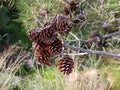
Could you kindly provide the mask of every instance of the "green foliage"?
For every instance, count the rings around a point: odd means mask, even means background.
[[[6,2],[4,1],[1,8],[0,9],[0,14],[1,12],[0,17],[1,17],[0,22],[0,34],[2,38],[3,47],[2,45],[3,48],[7,43],[7,45],[10,44],[17,43],[15,42],[21,41],[21,43],[28,44],[29,47],[30,45],[30,43],[28,39],[26,34],[26,30],[21,28],[23,28],[21,25],[21,23],[16,23],[14,20],[18,18],[17,14],[18,12],[15,8],[11,6],[10,8],[8,4],[9,4],[6,0]],[[11,4],[12,0],[10,2]]]
[[[7,7],[3,7],[1,8],[0,9],[0,14],[1,12],[0,17],[1,17],[0,22],[0,28],[1,26],[4,30],[6,26],[10,20],[11,17],[8,16],[9,10]]]
[[[1,6],[5,3],[11,8],[14,6],[15,0],[1,0],[0,3]]]
[[[110,58],[108,59],[106,61],[106,59],[102,61],[102,65],[99,67],[101,72],[105,74],[105,79],[106,77],[109,81],[110,80],[112,90],[119,90],[120,88],[120,74],[119,76],[120,72],[120,64],[118,60],[115,61],[114,59]]]
[[[60,9],[60,5],[58,4],[56,0],[25,0],[27,1],[23,0],[17,0],[15,4],[17,9],[19,10],[18,16],[20,17],[14,21],[21,22],[22,22],[22,26],[26,28],[25,29],[29,30],[32,29],[36,28],[38,23],[39,23],[41,26],[43,22],[43,18],[39,18],[41,19],[37,18],[39,17],[38,13],[40,8],[44,6],[46,6],[44,7],[48,10],[50,18],[52,16],[53,16],[52,14],[56,15],[54,14],[58,13],[55,11]],[[55,13],[52,13],[53,12]]]
[[[118,0],[110,0],[110,7],[109,5],[110,9],[110,10],[114,11],[115,10],[120,10],[120,1]]]
[[[41,70],[43,71],[39,71],[39,69],[34,70],[37,71],[35,73],[31,75],[29,74],[27,77],[23,78],[23,81],[22,79],[20,85],[17,86],[21,88],[19,89],[30,90],[37,89],[35,90],[41,89],[50,90],[54,90],[58,88],[60,89],[58,90],[63,90],[63,86],[61,82],[62,78],[62,77],[59,71],[56,71],[58,70],[54,67],[55,68],[51,67],[53,68],[46,67],[48,68]]]

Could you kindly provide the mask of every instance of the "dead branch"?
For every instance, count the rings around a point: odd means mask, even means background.
[[[111,38],[111,37],[116,35],[120,35],[120,29],[119,31],[106,35],[105,35],[101,38]]]
[[[74,50],[78,50],[89,53],[95,54],[99,54],[108,56],[116,58],[120,58],[120,54],[116,54],[103,51],[90,50],[89,50],[82,48],[81,48],[77,46],[64,45],[62,45],[66,48],[73,49]]]
[[[113,36],[118,35],[120,35],[120,29],[119,31],[106,35],[102,36],[101,38],[105,39],[110,38]],[[85,42],[86,43],[94,41],[91,39],[86,40],[78,39],[80,40],[66,40],[66,42]]]

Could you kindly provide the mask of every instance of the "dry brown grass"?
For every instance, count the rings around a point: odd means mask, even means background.
[[[9,90],[7,89],[13,88],[18,84],[21,79],[21,77],[15,76],[15,74],[18,70],[24,63],[24,59],[26,58],[26,55],[22,48],[19,47],[15,45],[10,46],[7,50],[6,50],[0,54],[0,90]]]

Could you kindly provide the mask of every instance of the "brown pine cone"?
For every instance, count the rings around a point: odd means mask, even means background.
[[[74,64],[73,59],[67,56],[65,56],[65,57],[59,60],[57,64],[59,70],[65,74],[69,75],[72,71],[74,67]]]
[[[48,11],[45,9],[40,9],[38,13],[38,15],[44,17],[48,15]]]
[[[73,0],[68,3],[70,11],[71,10],[72,11],[76,10],[76,8],[77,6],[75,5],[79,4],[75,1]]]
[[[91,31],[89,35],[88,34],[88,38],[92,39],[92,41],[96,46],[98,48],[102,48],[102,41],[101,37],[97,31]]]
[[[70,13],[71,12],[76,11],[77,7],[77,3],[78,4],[76,1],[72,0],[73,1],[69,1],[65,6],[63,9],[63,13],[64,11],[65,15],[69,15]]]
[[[49,58],[50,60],[50,53],[46,50],[35,50],[35,57],[38,64],[41,64],[50,65]]]
[[[30,40],[36,42],[40,42],[41,41],[40,34],[40,30],[38,30],[34,29],[34,30],[27,31],[29,32],[27,34]]]
[[[41,31],[41,40],[42,40],[42,42],[44,42],[45,44],[50,44],[53,43],[57,39],[57,34],[54,27],[48,27],[46,26],[45,28],[43,28],[43,30]],[[47,28],[46,27],[47,27]]]
[[[67,17],[70,13],[70,11],[68,7],[66,5],[63,9],[63,11]]]
[[[64,35],[68,33],[69,33],[72,27],[72,23],[70,21],[66,16],[62,15],[57,15],[52,19],[52,23],[56,26],[58,33],[62,34],[60,35]]]
[[[32,48],[35,50],[44,50],[42,49],[47,50],[48,45],[42,42],[38,43],[34,42],[32,44]]]
[[[62,51],[62,41],[58,39],[57,40],[53,42],[53,43],[48,46],[48,51],[54,55],[57,55],[61,53]]]

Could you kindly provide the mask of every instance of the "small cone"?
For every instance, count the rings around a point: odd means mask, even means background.
[[[38,13],[38,15],[43,17],[47,16],[48,12],[49,11],[40,9]]]
[[[59,60],[57,64],[59,70],[65,74],[69,75],[72,71],[74,67],[74,64],[73,59],[67,56],[65,56],[65,57]]]
[[[79,4],[75,1],[73,0],[68,3],[70,11],[71,10],[72,11],[76,10],[76,8],[77,6],[75,5]]]
[[[67,17],[70,13],[70,11],[66,5],[63,9],[63,11]]]
[[[76,1],[72,0],[73,1],[70,1],[64,6],[63,11],[65,14],[66,15],[68,16],[70,13],[71,12],[76,11],[77,7],[77,3],[78,4]]]
[[[70,31],[72,27],[72,23],[71,22],[66,16],[62,15],[56,15],[53,19],[52,21],[54,25],[56,25],[57,30],[59,34],[64,35],[70,32]]]
[[[97,31],[91,31],[91,32],[88,37],[91,39],[92,39],[92,41],[96,46],[98,48],[102,48],[102,41],[101,37]]]

